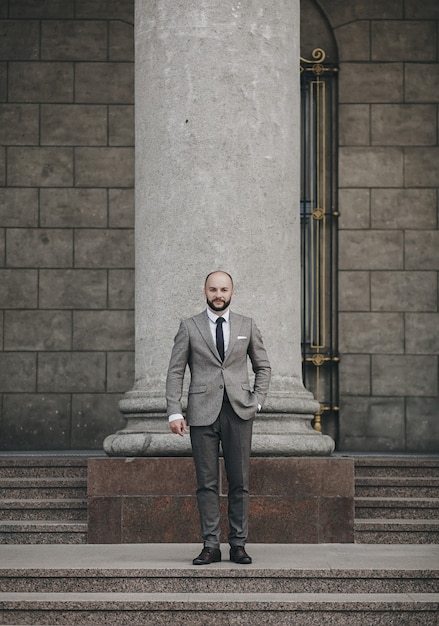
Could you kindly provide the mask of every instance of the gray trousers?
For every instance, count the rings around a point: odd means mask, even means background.
[[[219,463],[219,446],[221,441],[228,483],[228,496],[229,542],[231,546],[245,546],[248,533],[249,469],[253,420],[243,420],[238,417],[228,402],[223,402],[220,414],[215,422],[208,426],[191,426],[190,433],[198,485],[197,496],[203,542],[206,547],[219,547],[220,543]]]

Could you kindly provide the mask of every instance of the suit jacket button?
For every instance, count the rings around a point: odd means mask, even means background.
[[[220,385],[219,388],[222,389],[223,389],[223,385]]]

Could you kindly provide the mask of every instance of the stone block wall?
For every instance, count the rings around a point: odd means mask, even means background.
[[[439,323],[438,294],[439,262],[438,198],[439,176],[438,114],[439,96],[439,3],[435,0],[321,0],[320,5],[328,17],[338,44],[340,61],[339,84],[339,203],[340,215],[339,250],[340,370],[341,400],[339,449],[358,451],[438,452],[439,448],[439,408],[438,383]]]
[[[26,450],[101,449],[103,439],[122,424],[117,402],[134,381],[133,296],[134,253],[133,242],[133,104],[133,0],[0,0],[0,450]],[[339,50],[339,207],[341,215],[339,239],[341,398],[339,450],[436,452],[439,448],[438,355],[439,347],[438,277],[439,263],[438,198],[439,174],[438,116],[439,96],[439,2],[435,0],[314,0],[327,17]]]
[[[133,334],[134,256],[133,221],[134,136],[133,119],[134,99],[133,0],[0,0],[0,418],[0,450],[32,450],[101,449],[103,439],[123,424],[117,404],[122,394],[132,387],[134,377]]]

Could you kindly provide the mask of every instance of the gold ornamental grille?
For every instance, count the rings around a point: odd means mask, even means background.
[[[338,429],[338,368],[337,303],[337,225],[338,212],[336,201],[337,178],[336,163],[336,105],[337,67],[326,62],[326,53],[317,47],[312,54],[312,59],[301,58],[301,203],[302,314],[302,343],[303,375],[305,386],[313,392],[321,407],[314,420],[314,429],[330,434],[337,441]]]

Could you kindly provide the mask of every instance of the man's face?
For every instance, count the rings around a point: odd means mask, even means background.
[[[205,294],[208,306],[213,312],[218,313],[224,311],[229,307],[233,293],[233,286],[229,276],[222,272],[215,272],[208,277],[205,287]]]

